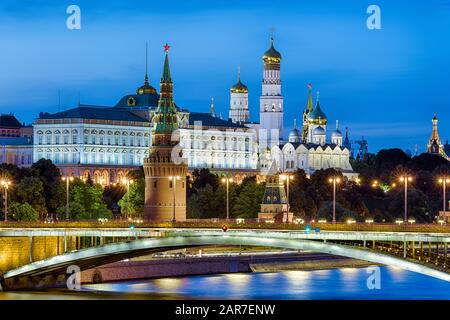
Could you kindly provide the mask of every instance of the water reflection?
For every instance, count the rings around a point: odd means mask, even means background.
[[[380,267],[381,285],[381,290],[370,290],[367,286],[367,279],[373,273],[367,273],[367,268],[352,268],[310,271],[287,271],[275,273],[226,274],[206,276],[192,276],[184,277],[90,285],[83,286],[83,292],[63,292],[23,293],[0,293],[0,299],[94,299],[99,298],[138,299],[177,299],[181,298],[194,299],[309,299],[313,300],[328,299],[441,299],[450,300],[450,283],[423,275],[388,267]]]

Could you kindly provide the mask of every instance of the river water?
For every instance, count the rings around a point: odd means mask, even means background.
[[[52,291],[36,293],[30,292],[0,293],[0,299],[102,299],[106,298],[121,299],[288,299],[311,300],[336,299],[361,299],[365,300],[378,299],[396,300],[401,299],[441,299],[450,300],[450,283],[423,275],[391,267],[380,267],[379,280],[380,290],[372,287],[378,283],[372,278],[368,278],[373,274],[366,268],[347,268],[312,271],[288,271],[273,273],[249,273],[194,276],[123,282],[104,284],[86,285],[82,287],[83,292]]]

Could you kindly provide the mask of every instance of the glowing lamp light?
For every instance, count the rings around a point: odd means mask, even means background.
[[[400,219],[396,219],[395,222],[395,223],[399,225],[403,224],[404,221]]]
[[[307,233],[311,231],[311,227],[310,226],[306,226],[304,230],[305,230]]]
[[[295,218],[294,221],[295,224],[303,224],[304,222],[304,220],[300,218]]]
[[[373,223],[375,221],[372,219],[366,219],[365,222],[369,224]]]
[[[325,219],[320,219],[319,218],[318,223],[327,223],[327,220]]]
[[[357,222],[353,219],[347,219],[346,223],[347,221],[347,224],[353,224]]]
[[[245,219],[243,218],[237,218],[236,221],[237,224],[244,224],[245,223]]]
[[[408,223],[413,224],[416,222],[415,219],[408,219]]]

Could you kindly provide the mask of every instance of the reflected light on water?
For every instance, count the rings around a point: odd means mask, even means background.
[[[182,284],[182,280],[179,278],[163,278],[161,279],[155,279],[153,282],[156,286],[162,289],[167,290],[177,290],[180,286]]]
[[[239,293],[245,291],[250,280],[250,275],[248,274],[227,274],[226,273],[225,278],[228,283],[232,292]]]

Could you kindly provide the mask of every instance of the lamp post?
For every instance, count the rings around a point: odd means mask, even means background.
[[[226,184],[226,220],[229,220],[229,183],[233,181],[232,178],[222,178],[222,182]]]
[[[404,183],[404,222],[407,223],[408,221],[408,200],[407,196],[408,190],[408,182],[410,182],[412,181],[412,177],[406,174],[402,175],[399,180],[403,183]]]
[[[176,181],[179,180],[180,180],[180,176],[170,176],[169,179],[172,183],[173,206],[173,213],[172,222],[176,222]]]
[[[439,179],[439,183],[442,184],[443,188],[443,211],[444,217],[445,217],[445,214],[447,206],[446,199],[446,194],[447,184],[449,184],[450,182],[450,177],[444,176],[443,177]],[[444,218],[444,222],[445,220],[445,218]]]
[[[4,188],[4,192],[5,196],[4,203],[4,221],[7,222],[8,210],[8,191],[9,185],[12,183],[8,180],[4,180],[0,181],[1,186]]]
[[[69,182],[74,180],[75,179],[71,176],[64,176],[63,175],[62,180],[66,182],[66,216],[65,220],[68,221],[69,221]]]
[[[128,219],[129,209],[129,188],[131,183],[132,185],[134,181],[130,179],[126,178],[123,178],[121,182],[122,182],[122,184],[126,186],[126,190],[127,197],[126,201],[127,205],[126,206],[125,217],[126,221]]]
[[[333,184],[333,214],[332,223],[335,224],[336,224],[336,185],[340,183],[341,181],[340,177],[331,177],[333,178],[329,178],[329,182]]]
[[[289,189],[290,181],[294,180],[294,175],[284,174],[279,177],[284,181],[284,180],[286,181],[287,189],[287,213],[286,222],[288,221],[290,209],[290,194]]]

